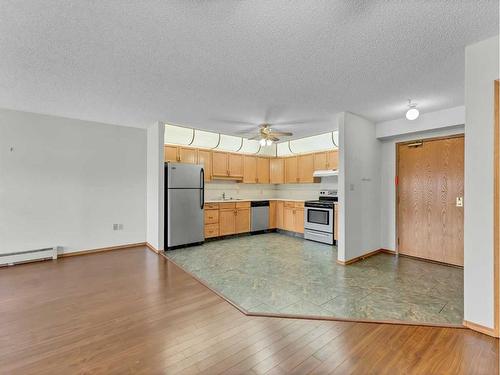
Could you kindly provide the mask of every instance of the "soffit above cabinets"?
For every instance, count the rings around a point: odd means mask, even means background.
[[[338,131],[330,132],[303,138],[277,143],[270,146],[261,146],[257,140],[250,140],[246,138],[200,130],[176,125],[165,124],[165,144],[185,145],[195,147],[213,149],[232,152],[239,152],[249,154],[261,154],[277,156],[284,156],[307,153],[318,151],[329,150],[338,148]]]
[[[285,156],[325,150],[338,149],[338,131],[330,132],[312,136],[283,142],[277,144],[277,156]]]

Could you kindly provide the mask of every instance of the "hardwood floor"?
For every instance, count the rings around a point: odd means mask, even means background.
[[[347,374],[498,374],[498,340],[469,330],[461,329],[254,317],[246,316],[162,257],[143,247],[61,259],[56,261],[35,263],[0,269],[0,374],[62,374],[85,373],[122,374],[218,374]]]

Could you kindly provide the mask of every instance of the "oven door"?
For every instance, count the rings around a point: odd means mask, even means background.
[[[324,232],[333,233],[334,224],[333,222],[334,218],[333,213],[333,209],[325,208],[309,207],[305,207],[304,212],[304,228]]]

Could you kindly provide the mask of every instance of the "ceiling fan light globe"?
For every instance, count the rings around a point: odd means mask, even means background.
[[[406,113],[406,117],[408,120],[412,121],[418,118],[419,117],[419,113],[418,109],[413,107],[413,108],[408,109],[408,110]]]
[[[261,138],[259,142],[259,143],[261,146],[265,146],[266,144],[266,139],[262,138]]]
[[[272,140],[268,139],[267,139],[265,143],[267,146],[271,146],[273,142]]]

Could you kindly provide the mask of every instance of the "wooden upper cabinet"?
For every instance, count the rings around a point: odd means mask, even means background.
[[[327,164],[327,152],[320,152],[314,154],[314,170],[324,170],[328,169]]]
[[[165,145],[164,148],[164,158],[165,162],[178,162],[178,148],[177,146],[173,146]]]
[[[216,151],[212,152],[212,176],[226,177],[229,175],[228,160],[228,154],[224,152],[221,152]]]
[[[179,152],[178,150],[179,159],[178,157],[179,162],[184,163],[196,164],[197,162],[197,149],[193,148],[183,147],[179,147]]]
[[[261,184],[269,184],[270,182],[270,163],[268,158],[261,157],[257,157],[257,182]]]
[[[164,145],[164,162],[176,162],[196,164],[203,164],[205,172],[205,181],[209,181],[215,178],[220,178],[240,180],[244,183],[277,184],[310,183],[318,181],[313,176],[314,170],[338,169],[338,150],[334,150],[282,158],[273,158],[239,154],[221,151],[213,151],[205,149],[200,149],[184,146]]]
[[[298,183],[299,181],[297,173],[297,157],[288,157],[284,159],[285,161],[285,182],[288,183]]]
[[[228,164],[229,176],[232,177],[239,177],[243,178],[243,155],[239,154],[228,154]]]
[[[251,156],[244,156],[244,166],[243,183],[256,183],[258,182],[257,177],[257,157]]]
[[[273,184],[284,184],[285,182],[285,162],[283,158],[274,158],[269,160],[270,166],[270,183]]]
[[[298,172],[297,170],[298,178],[298,182],[303,183],[310,183],[314,182],[313,171],[314,173],[314,156],[312,153],[307,155],[302,155],[298,156]]]
[[[243,178],[243,155],[239,154],[225,153],[227,152],[212,151],[212,177],[221,177],[241,179]]]
[[[198,164],[202,164],[204,168],[204,174],[205,178],[204,179],[206,182],[211,180],[212,174],[212,160],[211,155],[212,155],[211,151],[205,150],[200,150],[202,149],[198,150],[198,158],[197,162]]]
[[[336,170],[338,169],[339,160],[338,162],[338,150],[327,151],[327,169],[331,169]]]

